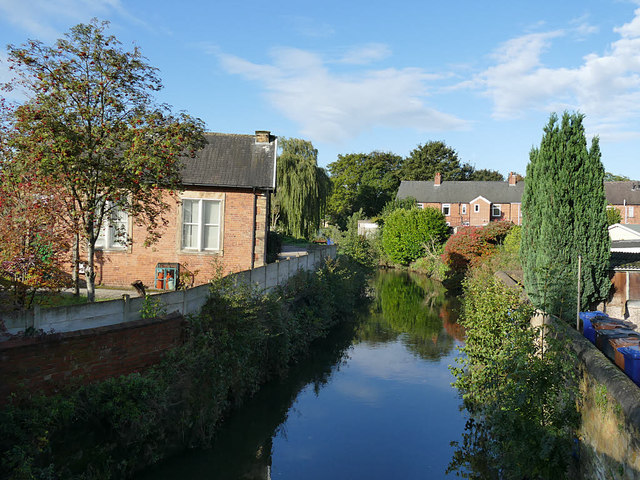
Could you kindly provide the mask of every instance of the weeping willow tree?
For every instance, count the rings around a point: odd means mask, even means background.
[[[293,138],[279,138],[281,151],[277,164],[277,192],[274,199],[272,214],[272,224],[277,226],[282,232],[293,237],[310,239],[316,234],[325,210],[330,183],[329,178],[324,170],[317,166],[317,151],[309,141]]]

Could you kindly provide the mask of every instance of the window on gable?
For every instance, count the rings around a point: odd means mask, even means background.
[[[462,205],[461,206],[461,214],[463,215],[467,214],[467,206],[468,205],[464,204]]]
[[[477,213],[480,211],[480,206],[479,204],[475,204],[474,207],[474,212]]]
[[[112,207],[108,203],[107,208],[111,210],[105,216],[94,248],[103,250],[120,249],[125,249],[127,245],[128,225],[128,216],[126,212],[116,207]]]
[[[186,250],[205,251],[212,251],[220,249],[220,224],[221,200],[195,199],[184,199],[182,202],[182,248]]]
[[[442,207],[442,211],[443,215],[448,216],[450,215],[450,204],[443,204]]]
[[[500,217],[502,213],[501,210],[501,206],[499,205],[493,204],[492,207],[492,216],[495,217]]]

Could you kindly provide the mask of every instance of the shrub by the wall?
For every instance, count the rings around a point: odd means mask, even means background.
[[[63,394],[47,397],[16,394],[0,412],[0,477],[9,479],[92,478],[119,478],[129,476],[133,471],[155,462],[169,453],[192,446],[204,446],[210,442],[225,415],[258,389],[268,378],[286,373],[288,366],[305,355],[314,340],[325,336],[333,326],[347,318],[353,318],[352,312],[362,301],[366,283],[366,272],[345,256],[329,260],[316,272],[301,272],[281,288],[268,295],[231,284],[228,278],[213,282],[210,298],[200,314],[189,319],[185,343],[168,354],[159,365],[144,374],[134,374],[84,386],[68,386]]]
[[[407,265],[424,254],[425,246],[431,243],[443,243],[447,237],[449,228],[446,224],[445,217],[439,210],[432,208],[420,209],[416,208],[410,210],[400,209],[393,211],[386,217],[382,235],[382,245],[385,254],[392,262],[403,265]]]
[[[513,222],[501,221],[499,222],[493,222],[483,227],[464,227],[459,229],[458,232],[450,237],[445,245],[443,257],[444,262],[449,266],[454,273],[464,273],[470,265],[474,264],[481,259],[490,255],[495,251],[496,245],[500,244],[513,226]]]
[[[461,367],[453,369],[456,379],[455,386],[460,390],[471,419],[450,467],[451,470],[473,471],[477,478],[537,478],[541,479],[564,478],[571,455],[573,433],[579,422],[576,405],[577,389],[574,361],[565,345],[554,339],[549,330],[531,327],[530,322],[534,309],[523,297],[521,290],[507,287],[490,272],[486,270],[468,278],[465,284],[462,321],[467,336],[462,350],[465,355],[460,359]]]

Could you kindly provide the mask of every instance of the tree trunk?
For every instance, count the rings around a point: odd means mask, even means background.
[[[72,261],[73,265],[72,272],[72,278],[74,291],[73,294],[74,296],[78,297],[80,288],[79,283],[79,252],[80,238],[78,233],[76,231],[74,240]]]
[[[87,267],[85,271],[86,282],[87,286],[87,300],[90,304],[95,301],[95,264],[94,260],[95,254],[95,243],[88,241],[87,244]]]

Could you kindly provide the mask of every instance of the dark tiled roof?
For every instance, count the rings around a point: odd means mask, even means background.
[[[632,205],[640,205],[640,182],[636,181],[623,181],[621,182],[605,182],[606,195],[608,203],[616,205],[623,205],[624,203]]]
[[[617,270],[640,270],[640,253],[614,252],[611,253],[610,262],[611,268]]]
[[[435,186],[433,181],[402,181],[398,191],[397,197],[401,199],[413,196],[420,203],[436,202],[441,203],[467,203],[479,196],[483,197],[493,203],[520,203],[525,183],[519,182],[511,187],[506,181],[443,181],[439,186]]]
[[[435,186],[433,180],[428,181],[402,181],[398,191],[397,197],[401,199],[413,196],[420,203],[467,203],[480,195],[493,203],[520,203],[524,189],[524,180],[511,187],[506,181],[443,181],[440,186]],[[621,205],[625,202],[630,205],[640,205],[640,182],[626,181],[628,182],[605,182],[605,187],[607,202],[616,205]]]
[[[203,149],[198,151],[195,158],[184,158],[183,184],[187,186],[244,187],[250,188],[275,189],[275,167],[277,144],[276,137],[270,136],[269,143],[256,143],[256,135],[244,135],[213,133],[206,133],[205,138],[207,143]]]

